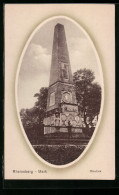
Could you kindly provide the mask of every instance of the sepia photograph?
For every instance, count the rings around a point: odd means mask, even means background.
[[[103,76],[100,61],[95,46],[86,31],[75,21],[65,16],[51,17],[45,21],[35,29],[26,44],[19,62],[17,77],[16,95],[18,114],[21,122],[22,128],[25,133],[29,143],[42,160],[49,164],[62,167],[62,166],[71,164],[80,158],[93,140],[95,136],[101,116],[104,95],[103,92]]]
[[[59,180],[71,182],[71,180],[115,180],[115,9],[114,5],[96,4],[12,4],[6,4],[4,8],[4,36],[5,72],[4,115],[4,176],[5,180],[35,180],[39,180],[38,185],[42,186],[42,182],[55,180]]]

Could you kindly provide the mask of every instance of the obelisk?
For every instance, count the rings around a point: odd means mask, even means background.
[[[75,132],[75,127],[78,127],[78,122],[79,118],[78,113],[78,107],[76,99],[75,86],[74,86],[70,63],[68,50],[65,32],[64,25],[57,23],[54,29],[54,37],[53,42],[52,57],[50,73],[50,77],[47,102],[46,116],[44,120],[44,134],[46,134],[58,132],[66,132],[68,131],[67,127],[68,125],[69,120],[70,121]]]
[[[66,39],[64,27],[63,25],[58,23],[55,27],[54,32],[54,38],[53,42],[52,57],[51,68],[50,77],[50,81],[49,85],[51,85],[57,82],[58,81],[66,82],[71,83],[73,83],[72,73],[71,72],[71,68],[70,64],[68,51]],[[66,74],[64,78],[62,74],[62,69],[65,68],[67,76]],[[63,63],[65,64],[66,68],[64,66],[63,68]]]

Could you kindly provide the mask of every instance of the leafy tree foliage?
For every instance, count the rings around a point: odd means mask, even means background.
[[[37,101],[35,103],[34,107],[29,109],[21,109],[20,114],[20,118],[21,116],[22,123],[24,127],[28,134],[28,129],[34,129],[40,134],[42,134],[43,128],[43,121],[45,114],[46,109],[47,101],[48,88],[43,87],[43,88],[40,89],[40,92],[35,94],[34,97],[37,97]]]
[[[36,100],[35,105],[38,109],[39,113],[39,124],[42,128],[43,124],[43,120],[45,116],[46,109],[47,103],[48,89],[47,87],[42,87],[40,90],[40,92],[35,94],[34,97],[37,97],[37,102]]]
[[[35,125],[39,124],[39,118],[38,117],[39,113],[37,108],[35,107],[34,107],[30,109],[21,109],[20,114],[23,126],[25,127],[23,128],[33,127]]]
[[[35,102],[35,106],[36,106],[41,110],[44,112],[46,111],[47,100],[48,92],[48,88],[46,87],[42,87],[40,90],[40,92],[35,94],[34,97],[37,97],[37,101]]]
[[[73,78],[75,84],[76,90],[76,96],[78,104],[79,112],[83,116],[85,125],[86,125],[86,129],[89,129],[89,126],[93,126],[93,122],[92,124],[93,119],[97,116],[97,120],[100,111],[101,99],[101,88],[99,84],[94,82],[95,77],[93,72],[91,70],[87,69],[81,69],[74,73]]]

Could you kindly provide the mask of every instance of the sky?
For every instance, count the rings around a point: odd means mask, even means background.
[[[94,72],[95,76],[95,81],[99,83],[101,82],[99,67],[94,51],[89,40],[81,28],[77,27],[77,25],[71,21],[65,18],[59,18],[48,21],[47,23],[46,23],[40,28],[39,28],[30,41],[30,42],[27,48],[23,57],[19,73],[18,80],[18,101],[19,109],[26,108],[31,108],[33,107],[36,100],[37,100],[34,96],[35,93],[38,93],[41,87],[48,87],[49,85],[50,71],[52,51],[53,42],[54,28],[57,23],[60,23],[64,25],[66,37],[67,42],[72,73],[83,68],[91,69]]]

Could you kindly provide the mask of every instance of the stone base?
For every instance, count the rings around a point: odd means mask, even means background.
[[[68,128],[66,128],[60,127],[62,128],[56,127],[58,128],[54,127],[44,127],[44,134],[49,134],[63,132],[67,132],[68,134]],[[83,133],[82,129],[80,128],[72,128],[71,132],[72,130],[72,133]]]

